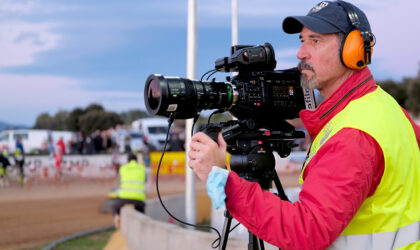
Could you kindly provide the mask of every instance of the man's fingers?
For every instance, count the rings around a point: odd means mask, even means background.
[[[192,150],[188,152],[188,156],[190,160],[194,160],[197,159],[199,151],[192,151]]]
[[[218,136],[218,142],[219,148],[221,148],[225,150],[227,145],[221,133],[219,133]]]
[[[191,141],[190,146],[190,151],[200,151],[200,148],[201,144],[197,141]]]
[[[209,136],[202,132],[197,132],[199,133],[194,134],[192,138],[192,141],[196,141],[200,142],[204,144],[208,144],[215,143]]]
[[[190,144],[190,151],[208,152],[210,150],[218,147],[219,145],[212,140],[211,138],[204,134],[204,133],[201,132],[194,135]]]
[[[195,159],[191,159],[190,157],[189,163],[190,164],[188,164],[190,168],[194,170],[195,166],[196,166],[195,161]]]

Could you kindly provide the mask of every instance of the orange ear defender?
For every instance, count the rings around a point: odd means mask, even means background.
[[[373,42],[373,38],[370,33],[368,40],[370,41],[365,42],[360,30],[352,30],[347,36],[344,40],[342,45],[341,52],[341,59],[344,65],[349,68],[354,69],[363,69],[366,65],[370,63],[370,59],[372,52]]]
[[[346,12],[351,23],[354,28],[354,30],[349,33],[343,41],[341,47],[341,51],[340,55],[342,63],[347,67],[353,69],[361,69],[371,62],[372,49],[374,45],[374,35],[368,31],[360,29],[360,22],[358,16],[351,6],[347,3],[340,0],[336,1],[343,7]]]

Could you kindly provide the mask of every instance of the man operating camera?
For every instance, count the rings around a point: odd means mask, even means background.
[[[300,118],[313,139],[310,151],[303,167],[300,180],[302,187],[298,201],[293,203],[282,200],[274,194],[261,189],[258,183],[245,181],[236,174],[225,169],[226,153],[226,143],[219,133],[217,144],[204,133],[198,133],[193,136],[189,153],[189,165],[203,182],[207,182],[208,193],[214,204],[225,204],[229,213],[259,238],[283,249],[390,249],[420,249],[420,155],[419,151],[420,129],[394,100],[377,85],[368,67],[375,39],[366,16],[360,9],[349,3],[341,1],[323,1],[312,8],[306,16],[289,16],[283,22],[283,30],[287,33],[300,33],[300,46],[297,56],[300,61],[301,83],[306,88],[318,90],[325,100],[314,110],[304,110],[300,112]]]

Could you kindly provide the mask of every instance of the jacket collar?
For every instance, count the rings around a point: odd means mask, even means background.
[[[328,98],[321,102],[319,106],[314,110],[302,110],[299,114],[302,121],[305,127],[311,136],[315,137],[325,125],[351,101],[359,98],[366,94],[375,90],[377,86],[368,67],[356,72],[352,75]]]

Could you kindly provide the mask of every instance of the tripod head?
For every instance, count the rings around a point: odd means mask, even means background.
[[[301,131],[296,131],[293,126],[286,122],[280,124],[276,123],[276,130],[272,130],[268,128],[263,128],[255,120],[250,119],[246,120],[233,120],[222,123],[210,123],[204,128],[203,132],[217,142],[217,136],[220,131],[227,144],[227,151],[231,154],[230,163],[231,170],[237,173],[241,177],[249,181],[258,182],[262,188],[268,190],[271,186],[272,181],[278,178],[275,169],[275,159],[273,153],[275,151],[283,158],[288,156],[291,152],[291,148],[295,146],[293,143],[294,140],[304,138],[304,133]]]

